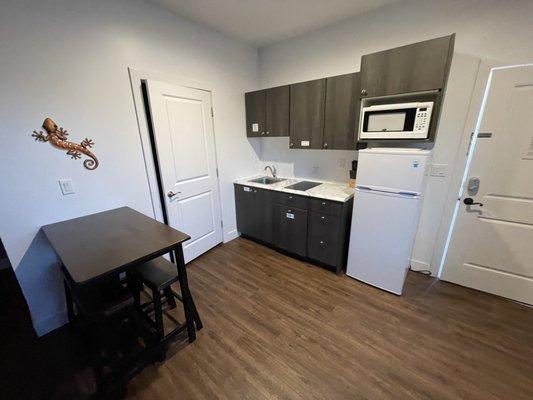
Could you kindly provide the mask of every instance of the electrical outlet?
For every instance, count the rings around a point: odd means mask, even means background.
[[[430,176],[437,177],[444,177],[446,176],[446,172],[447,164],[432,164],[432,165],[430,169]]]
[[[71,179],[59,179],[59,184],[63,195],[75,194],[75,190]]]

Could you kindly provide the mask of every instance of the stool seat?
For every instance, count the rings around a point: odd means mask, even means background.
[[[157,258],[144,263],[136,267],[135,272],[138,277],[143,281],[143,283],[153,290],[166,288],[178,280],[178,274],[176,266],[174,264],[162,257]]]

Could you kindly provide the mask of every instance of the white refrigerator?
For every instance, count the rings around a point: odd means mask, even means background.
[[[347,268],[347,275],[369,284],[396,294],[401,295],[409,264],[420,213],[423,188],[426,180],[427,169],[431,156],[430,150],[389,148],[373,148],[359,151],[354,201]]]

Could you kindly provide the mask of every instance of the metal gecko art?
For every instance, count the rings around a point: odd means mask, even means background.
[[[34,137],[36,141],[45,142],[49,142],[58,149],[67,150],[67,155],[70,155],[72,159],[80,159],[82,153],[91,158],[85,160],[83,163],[84,167],[89,170],[93,170],[97,168],[99,164],[98,160],[94,154],[89,150],[95,143],[90,139],[85,138],[80,144],[68,141],[67,138],[68,134],[67,131],[60,127],[50,118],[46,118],[42,125],[46,133],[33,131],[32,137]]]

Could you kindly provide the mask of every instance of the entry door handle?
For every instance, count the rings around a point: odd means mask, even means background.
[[[170,191],[167,193],[167,197],[172,198],[176,196],[182,192],[178,192],[176,193],[172,191]]]
[[[483,203],[478,202],[474,202],[474,200],[472,198],[468,197],[464,199],[463,202],[466,205],[480,205],[478,206],[483,207]]]

